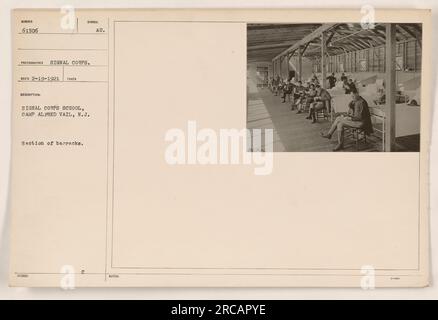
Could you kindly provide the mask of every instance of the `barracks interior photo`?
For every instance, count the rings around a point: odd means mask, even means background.
[[[313,152],[333,151],[362,152],[366,151],[403,152],[418,152],[420,147],[421,70],[422,46],[422,25],[385,23],[363,26],[358,23],[341,23],[337,24],[248,24],[247,31],[247,129],[273,129],[274,135],[273,144],[269,150],[276,152]],[[262,151],[267,150],[262,144]]]

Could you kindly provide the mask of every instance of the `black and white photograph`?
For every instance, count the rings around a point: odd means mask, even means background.
[[[126,0],[118,6],[99,0],[76,0],[72,6],[47,0],[40,7],[30,0],[7,0],[0,3],[4,36],[0,65],[5,74],[0,81],[1,145],[0,281],[0,299],[25,300],[108,299],[165,300],[144,309],[148,318],[161,319],[282,319],[296,307],[271,304],[270,300],[373,299],[425,299],[438,297],[437,241],[438,219],[430,219],[438,205],[436,186],[438,177],[436,111],[437,98],[438,5],[429,0],[406,5],[350,1],[339,4],[275,0],[249,4],[200,3],[161,6],[157,1],[142,5]],[[156,309],[160,316],[150,316]]]
[[[279,24],[247,24],[247,128],[252,133],[254,129],[271,129],[273,133],[272,145],[262,144],[262,151],[285,152],[420,152],[421,69],[422,63],[422,23],[373,23]]]

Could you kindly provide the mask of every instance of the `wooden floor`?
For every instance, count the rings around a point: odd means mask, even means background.
[[[337,143],[336,132],[331,140],[321,137],[320,132],[327,131],[330,126],[330,120],[319,119],[317,123],[312,124],[310,120],[304,119],[308,114],[297,114],[296,110],[290,111],[291,104],[289,102],[283,103],[280,96],[275,96],[268,88],[257,88],[248,92],[247,129],[265,129],[269,128],[274,130],[274,137],[273,152],[280,152],[284,151],[291,152],[323,152],[332,151]],[[377,137],[372,136],[367,138],[367,142],[360,142],[358,150],[353,140],[346,138],[344,151],[348,152],[365,151],[381,151],[382,147],[381,140]]]

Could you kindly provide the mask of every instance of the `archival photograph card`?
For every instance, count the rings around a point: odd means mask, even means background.
[[[424,287],[429,285],[428,168],[431,104],[431,20],[430,10],[337,10],[252,9],[123,10],[57,8],[53,9],[18,9],[11,12],[13,29],[13,69],[10,286],[28,287],[354,287],[366,289],[377,287]]]

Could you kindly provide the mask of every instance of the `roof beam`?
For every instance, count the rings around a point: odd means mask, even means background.
[[[332,39],[332,43],[335,43],[346,39],[347,38],[353,37],[365,31],[369,31],[371,29],[361,29],[357,31],[356,31],[353,33],[351,33],[345,36],[339,37],[341,38],[337,38],[333,40]]]
[[[278,59],[278,58],[298,49],[300,46],[304,45],[318,37],[324,32],[327,31],[337,24],[323,24],[322,26],[316,29],[316,30],[309,34],[299,41],[298,41],[293,45],[282,52],[272,59],[274,60]]]
[[[308,47],[311,43],[312,42],[309,42],[306,44],[305,45],[302,49],[301,54],[301,56],[304,56],[304,54],[306,51]]]
[[[296,42],[288,42],[286,43],[281,43],[265,45],[260,45],[250,46],[249,45],[248,50],[258,50],[265,49],[276,48],[287,47],[292,45]]]
[[[330,35],[325,42],[326,47],[328,44],[329,46],[329,44],[336,32],[334,30]]]
[[[362,38],[357,37],[355,40],[359,45],[363,46],[364,49],[371,47],[370,46],[368,42],[361,39]]]
[[[421,37],[420,37],[416,34],[413,32],[407,27],[402,24],[398,24],[397,26],[399,27],[407,33],[412,37],[416,39],[420,47],[421,47]]]

